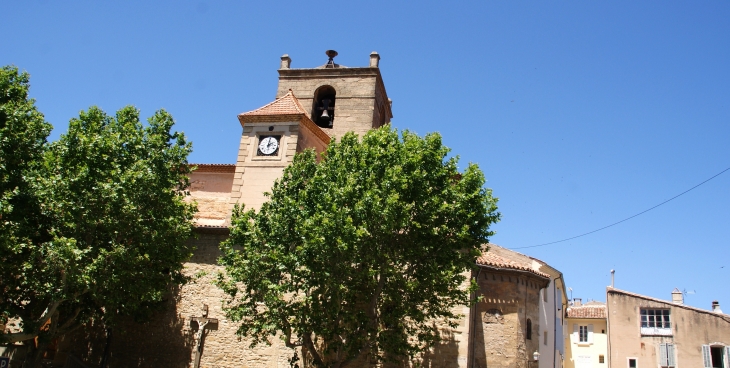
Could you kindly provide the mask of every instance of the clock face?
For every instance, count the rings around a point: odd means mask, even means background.
[[[262,136],[259,143],[257,155],[262,156],[272,156],[278,154],[279,142],[280,136]]]

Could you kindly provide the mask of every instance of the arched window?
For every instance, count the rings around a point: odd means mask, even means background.
[[[325,128],[332,128],[335,115],[335,105],[336,91],[332,86],[324,85],[317,89],[314,94],[312,114],[311,113],[312,119],[318,126]]]
[[[531,340],[532,330],[532,323],[530,319],[527,319],[526,326],[526,338],[527,340]]]

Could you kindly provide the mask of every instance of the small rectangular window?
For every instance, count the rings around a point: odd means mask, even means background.
[[[628,367],[631,368],[637,368],[637,359],[635,358],[629,358],[628,361]]]
[[[547,331],[544,331],[544,336],[543,341],[544,339],[544,345],[547,345],[548,343],[548,335]]]
[[[601,364],[605,363],[605,359],[604,355],[599,355],[599,363]]]
[[[579,342],[588,342],[588,326],[579,326]]]

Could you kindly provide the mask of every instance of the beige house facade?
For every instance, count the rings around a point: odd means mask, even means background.
[[[718,302],[713,302],[712,309],[707,310],[684,305],[682,294],[677,288],[672,293],[672,300],[664,300],[607,287],[607,315],[609,364],[611,368],[645,368],[668,367],[683,368],[694,367],[717,368],[730,368],[730,315],[722,313]]]
[[[605,303],[594,301],[582,304],[580,299],[575,299],[572,304],[567,310],[567,327],[570,332],[565,338],[565,346],[566,356],[564,368],[608,368],[608,362],[607,358],[608,344],[606,309]]]

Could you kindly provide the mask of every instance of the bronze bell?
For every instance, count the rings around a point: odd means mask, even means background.
[[[322,114],[320,118],[322,120],[327,122],[331,122],[331,118],[328,113],[329,112],[325,109]]]

